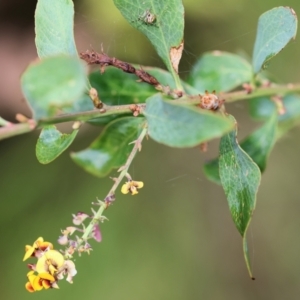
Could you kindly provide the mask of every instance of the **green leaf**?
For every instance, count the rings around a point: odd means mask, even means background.
[[[278,121],[277,140],[281,137],[288,131],[300,123],[300,96],[296,94],[291,94],[285,96],[282,100],[282,105],[285,110],[284,114],[278,116]],[[250,115],[255,119],[260,120],[264,120],[270,117],[276,110],[276,106],[274,102],[270,98],[266,97],[260,97],[249,100],[250,110]]]
[[[215,90],[218,92],[224,92],[229,91],[247,82],[251,82],[253,77],[252,66],[244,59],[237,55],[226,52],[216,51],[206,53],[198,60],[193,68],[188,82],[199,91],[197,92],[204,93],[206,90],[211,91]]]
[[[70,154],[73,160],[86,171],[96,176],[101,177],[105,176],[112,171],[112,170],[121,166],[125,163],[133,147],[130,143],[136,140],[143,127],[145,124],[145,119],[138,117],[125,117],[116,120],[107,125],[99,137],[85,150]]]
[[[92,86],[97,89],[102,101],[107,105],[121,105],[135,103],[145,103],[147,98],[158,91],[152,86],[146,83],[137,81],[137,77],[135,75],[126,73],[121,70],[111,67],[107,67],[102,75],[99,71],[91,73],[89,79]],[[171,74],[163,69],[148,67],[143,67],[143,70],[155,77],[163,86],[168,86],[172,89],[176,88]],[[197,91],[187,84],[182,82],[187,93],[197,94]]]
[[[149,134],[151,138],[160,143],[173,147],[192,147],[198,144],[220,136],[232,129],[233,123],[228,119],[214,113],[197,108],[172,104],[171,101],[165,102],[160,94],[156,94],[148,99],[146,108],[144,112],[148,122]]]
[[[251,117],[259,121],[268,119],[276,110],[276,106],[274,102],[270,100],[270,97],[256,97],[258,98],[253,98],[248,100],[250,113]]]
[[[102,102],[108,105],[123,105],[135,103],[145,103],[146,99],[153,94],[157,92],[154,87],[146,83],[140,82],[137,81],[137,77],[135,75],[126,73],[118,69],[111,67],[107,67],[102,75],[99,71],[91,73],[89,77],[90,82],[91,86],[97,90]],[[118,115],[113,115],[92,119],[89,123],[96,125],[101,125],[106,124],[117,118],[123,117],[125,115],[116,114]]]
[[[266,63],[283,49],[291,39],[295,39],[296,34],[297,30],[297,17],[295,12],[292,8],[288,7],[278,7],[268,11],[261,15],[258,21],[258,25],[256,39],[254,47],[253,58],[253,65],[254,73],[258,73],[262,69],[266,68]]]
[[[43,58],[60,54],[67,54],[72,56],[76,56],[77,52],[74,40],[73,32],[74,6],[72,0],[38,0],[38,1],[35,13],[35,28],[36,38],[35,40],[38,54],[40,58]]]
[[[47,164],[51,162],[55,159],[64,151],[69,147],[75,138],[79,130],[75,130],[70,134],[63,134],[59,131],[58,131],[54,125],[50,125],[43,128],[40,135],[36,145],[36,156],[39,162],[43,164]]]
[[[274,145],[276,140],[276,136],[277,124],[278,117],[276,112],[274,112],[265,123],[264,125],[252,133],[247,137],[240,143],[240,147],[249,155],[258,166],[262,172],[265,170],[268,157]],[[204,164],[203,170],[207,178],[212,181],[218,184],[221,184],[219,173],[219,168],[218,157]]]
[[[83,94],[86,84],[85,68],[82,62],[77,58],[65,56],[58,56],[56,57],[49,57],[37,63],[30,65],[22,76],[21,81],[22,90],[33,112],[33,117],[37,120],[44,117],[51,117],[60,109],[67,106],[72,106]]]
[[[276,111],[264,125],[255,131],[242,141],[240,145],[245,152],[251,157],[258,166],[262,172],[265,170],[268,157],[270,153],[274,146],[276,139],[277,121],[278,117]]]
[[[149,96],[157,92],[154,87],[146,83],[142,82],[137,82],[137,78],[135,75],[126,73],[118,69],[111,67],[107,67],[102,75],[99,71],[91,73],[89,79],[92,86],[97,90],[102,101],[107,105],[121,105],[135,103],[144,103]]]
[[[219,167],[220,178],[229,206],[232,218],[239,232],[243,238],[244,254],[248,270],[251,278],[253,278],[250,265],[246,241],[246,232],[250,222],[256,203],[256,196],[261,179],[261,173],[258,167],[245,151],[238,144],[236,135],[238,131],[234,130],[221,138],[220,146]],[[235,119],[231,116],[229,116],[231,120]]]
[[[184,11],[184,8],[181,0],[171,0],[165,1],[147,0],[143,1],[137,0],[113,0],[116,6],[131,25],[146,35],[153,45],[174,78],[177,78],[176,73],[178,73],[178,66],[181,56],[183,48]],[[152,22],[148,20],[154,19]]]
[[[221,182],[219,174],[219,160],[220,159],[216,158],[212,160],[207,162],[203,165],[203,171],[206,177],[211,181],[217,184],[221,185]]]
[[[82,94],[80,98],[76,99],[72,104],[72,106],[66,106],[61,108],[61,112],[70,114],[71,113],[77,113],[81,112],[88,111],[95,109],[95,108],[92,101],[87,92],[86,92]]]
[[[220,146],[219,169],[221,182],[226,194],[232,217],[237,228],[243,237],[249,223],[256,203],[256,194],[260,183],[261,175],[260,171],[258,167],[249,156],[239,145],[236,138],[236,130],[234,130],[221,138]]]

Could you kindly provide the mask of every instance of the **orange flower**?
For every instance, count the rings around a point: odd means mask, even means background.
[[[48,289],[51,287],[55,287],[55,285],[52,285],[55,283],[55,279],[51,274],[47,273],[43,273],[36,275],[34,271],[31,271],[27,273],[28,281],[25,285],[25,287],[29,292],[33,292],[42,290],[44,287],[44,289]]]

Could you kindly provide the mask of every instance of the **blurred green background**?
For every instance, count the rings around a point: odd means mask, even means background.
[[[73,286],[61,280],[60,289],[29,294],[25,289],[27,266],[22,262],[25,244],[32,244],[39,235],[55,244],[61,229],[71,225],[72,213],[79,211],[89,212],[92,201],[105,196],[112,184],[110,179],[98,179],[84,172],[69,159],[69,152],[85,148],[99,133],[99,128],[85,125],[69,150],[48,166],[39,164],[35,157],[35,143],[38,136],[37,132],[1,141],[0,150],[1,231],[2,235],[0,263],[3,275],[0,283],[1,299],[136,299],[299,299],[300,289],[300,238],[298,234],[300,226],[299,179],[299,147],[298,130],[294,129],[276,145],[271,155],[258,195],[258,202],[248,234],[253,271],[257,281],[250,280],[244,263],[241,238],[232,222],[222,188],[207,181],[202,172],[202,163],[217,154],[218,140],[211,143],[208,153],[202,154],[198,148],[178,150],[159,145],[150,140],[144,142],[142,152],[138,154],[130,170],[134,179],[145,181],[145,186],[136,197],[118,194],[116,202],[105,214],[111,220],[101,225],[103,240],[101,244],[92,243],[94,250],[90,256],[86,255],[76,259],[77,273]],[[267,10],[279,5],[290,6],[300,15],[300,2],[296,0],[291,1],[227,0],[185,0],[184,4],[186,9],[185,50],[180,67],[182,78],[188,73],[196,59],[205,51],[218,50],[241,52],[251,56],[258,17]],[[13,121],[16,113],[30,114],[20,92],[19,78],[26,65],[35,58],[33,17],[36,1],[2,1],[0,8],[0,58],[2,69],[0,85],[0,116]],[[149,42],[123,20],[111,1],[76,1],[75,37],[80,51],[93,47],[97,51],[102,44],[108,54],[133,63],[163,67]],[[299,60],[300,46],[297,40],[288,45],[271,63],[269,69],[281,82],[300,82]],[[246,102],[239,102],[227,107],[227,111],[235,115],[239,123],[239,139],[259,126],[248,118]],[[70,131],[70,124],[64,124],[59,128],[66,132]]]

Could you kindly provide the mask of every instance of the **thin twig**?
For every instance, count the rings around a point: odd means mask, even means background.
[[[250,93],[246,90],[233,92],[229,93],[220,93],[219,95],[221,99],[223,97],[226,101],[226,103],[229,103],[237,101],[249,99],[257,97],[269,96],[276,95],[282,95],[282,96],[287,94],[300,92],[300,84],[292,84],[282,85],[272,84],[269,86],[257,88]]]
[[[142,142],[147,133],[146,123],[143,129],[137,140],[134,142],[134,146],[125,164],[122,168],[122,170],[117,178],[114,178],[114,183],[112,187],[105,198],[106,199],[114,199],[114,197],[116,190],[125,176],[126,176],[129,168],[137,152],[140,150]],[[90,237],[93,230],[95,224],[99,222],[105,209],[109,207],[110,203],[111,203],[110,200],[104,200],[104,201],[96,213],[93,217],[88,226],[85,228],[84,233],[81,238],[81,239],[78,240],[76,249],[77,248],[78,250],[82,243],[86,241]]]
[[[95,118],[104,117],[111,115],[117,115],[121,114],[132,113],[132,104],[125,105],[109,106],[105,105],[104,109],[100,109],[68,114],[64,114],[49,118],[40,119],[35,127],[32,123],[10,124],[4,127],[0,127],[0,140],[17,135],[32,131],[36,128],[47,125],[61,123],[71,121],[87,121]],[[272,85],[265,87],[261,87],[254,90],[250,93],[246,90],[239,91],[228,93],[221,93],[217,95],[221,99],[225,99],[225,103],[229,103],[258,97],[277,95],[283,96],[287,94],[300,92],[300,84],[288,84],[286,85]],[[186,96],[172,100],[166,100],[166,101],[175,105],[196,105],[200,103],[200,99],[199,95]],[[140,104],[133,104],[139,107],[141,111],[147,106],[144,102]],[[29,121],[34,122],[34,119]]]
[[[6,120],[1,117],[0,118],[0,126],[7,126],[11,124],[12,123]]]
[[[103,109],[97,110],[93,110],[75,113],[66,114],[62,114],[54,117],[48,118],[44,118],[39,120],[38,125],[41,126],[72,121],[87,121],[96,118],[112,115],[124,114],[128,113],[132,113],[132,104],[127,104],[129,105],[123,105],[109,106],[105,105]],[[146,103],[141,103],[143,104],[137,104],[141,109],[146,107]]]
[[[12,123],[4,127],[0,127],[0,140],[1,140],[14,136],[26,133],[32,131],[36,128],[35,123],[32,119],[31,122],[14,124]]]

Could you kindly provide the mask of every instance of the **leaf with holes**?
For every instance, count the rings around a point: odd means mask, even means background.
[[[261,15],[258,21],[258,25],[256,38],[254,47],[253,58],[252,64],[253,64],[254,73],[258,73],[262,68],[266,68],[267,62],[282,50],[287,44],[291,39],[295,39],[296,34],[297,30],[297,17],[295,12],[292,8],[288,7],[278,7],[270,10]]]
[[[220,146],[219,167],[220,178],[229,206],[232,218],[239,232],[243,238],[243,245],[246,264],[251,278],[253,278],[248,253],[246,239],[246,232],[250,222],[256,203],[256,197],[261,178],[261,173],[259,168],[246,152],[238,144],[236,135],[237,133],[236,129],[221,138]],[[231,115],[229,118],[233,121],[235,121]]]
[[[74,161],[86,171],[96,176],[101,177],[105,176],[114,169],[124,165],[133,147],[131,143],[137,139],[145,123],[145,119],[141,117],[124,117],[111,122],[105,128],[101,134],[87,149],[77,152],[72,153],[71,156]]]
[[[148,98],[146,108],[144,112],[148,122],[149,136],[158,142],[173,147],[191,147],[214,138],[221,136],[233,128],[233,123],[228,119],[214,113],[198,108],[189,107],[173,104],[172,101],[164,101],[160,93]]]
[[[77,55],[73,32],[74,22],[74,6],[72,0],[38,0],[38,1],[35,13],[35,30],[36,36],[35,40],[38,54],[40,58],[43,58],[60,54],[65,54],[73,56]]]
[[[178,71],[178,66],[183,49],[184,12],[184,8],[181,0],[171,0],[165,1],[147,0],[143,1],[139,0],[133,0],[129,1],[125,0],[113,0],[116,6],[128,22],[134,27],[146,35],[153,45],[175,80],[179,80],[177,75]]]
[[[58,131],[54,125],[50,125],[43,128],[40,135],[36,145],[36,156],[39,162],[43,164],[47,164],[51,162],[57,158],[64,151],[69,147],[75,138],[79,130],[75,130],[70,134],[63,134],[59,131]]]

